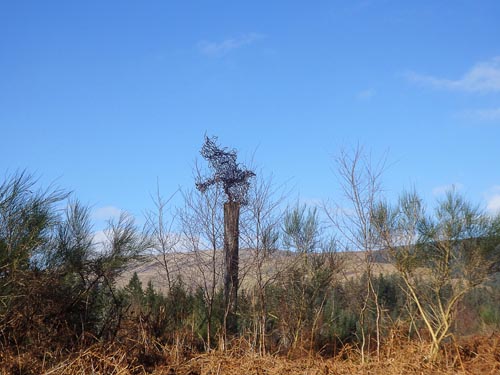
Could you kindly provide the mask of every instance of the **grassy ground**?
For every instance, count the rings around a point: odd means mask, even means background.
[[[270,355],[258,355],[252,352],[244,342],[237,343],[234,348],[223,353],[215,351],[211,353],[197,354],[185,349],[180,345],[159,346],[152,343],[131,341],[120,344],[108,345],[96,344],[84,349],[69,353],[62,350],[56,353],[47,351],[41,348],[30,353],[25,353],[8,350],[0,351],[0,374],[55,374],[134,375],[142,374],[165,375],[219,375],[227,374],[272,375],[299,374],[303,375],[352,374],[379,374],[383,375],[402,374],[500,374],[500,334],[488,337],[474,336],[455,343],[450,343],[443,349],[439,362],[434,364],[427,363],[425,356],[428,346],[424,343],[394,340],[384,346],[380,359],[373,357],[362,365],[358,351],[348,348],[333,358],[326,358],[303,352],[299,352],[286,356]]]
[[[212,267],[212,253],[208,251],[198,252],[170,253],[164,258],[160,256],[148,258],[146,262],[128,269],[118,280],[118,286],[124,287],[128,282],[135,271],[144,286],[151,280],[157,290],[164,293],[168,292],[166,280],[165,262],[169,269],[171,279],[175,281],[177,277],[181,276],[187,287],[194,287],[208,283],[210,286]],[[338,280],[345,280],[360,277],[365,270],[365,252],[340,252],[336,254],[339,270]],[[254,275],[248,271],[255,263],[255,252],[243,248],[240,252],[240,276],[243,289],[255,283]],[[293,253],[279,251],[264,263],[263,271],[266,276],[273,275],[279,269],[287,268],[285,266],[297,260]],[[379,252],[375,258],[372,267],[375,275],[382,274],[386,275],[396,272],[395,267],[386,260],[384,254]],[[216,280],[222,283],[222,251],[217,251],[215,264],[219,274]]]

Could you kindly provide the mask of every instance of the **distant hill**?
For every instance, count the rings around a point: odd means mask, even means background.
[[[119,286],[125,286],[136,271],[144,289],[150,280],[157,289],[164,292],[168,289],[169,281],[174,282],[180,278],[187,288],[195,289],[201,286],[206,287],[212,286],[214,282],[220,286],[222,282],[223,273],[222,264],[222,251],[218,250],[214,254],[211,250],[196,252],[175,252],[165,255],[150,255],[142,263],[131,266],[123,275],[119,281]],[[338,265],[338,280],[343,280],[360,277],[364,273],[366,252],[341,252],[335,253],[335,260]],[[282,272],[289,265],[297,261],[298,253],[278,250],[262,264],[263,273],[267,278],[275,277],[277,272]],[[240,281],[243,289],[255,283],[256,256],[255,251],[243,248],[240,252]],[[372,251],[371,255],[374,261],[373,265],[375,275],[395,273],[395,269],[384,251]]]

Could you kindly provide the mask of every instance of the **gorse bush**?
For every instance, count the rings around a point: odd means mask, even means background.
[[[462,197],[450,196],[439,205],[435,215],[423,215],[420,198],[406,196],[397,207],[375,206],[370,216],[371,241],[377,241],[377,250],[360,260],[372,263],[348,265],[348,253],[336,252],[336,241],[325,242],[326,232],[319,224],[318,213],[303,206],[293,208],[259,229],[243,228],[250,240],[255,235],[257,248],[246,251],[237,311],[238,330],[229,338],[223,330],[227,314],[221,277],[222,260],[215,245],[206,253],[200,247],[196,218],[204,212],[199,206],[189,215],[195,263],[199,262],[195,282],[183,267],[175,268],[175,252],[168,246],[162,246],[162,265],[168,273],[168,284],[158,285],[134,272],[128,280],[124,280],[124,272],[148,259],[145,254],[158,246],[158,231],[138,228],[131,217],[123,214],[105,229],[106,240],[96,243],[89,209],[58,188],[38,189],[36,180],[26,172],[9,175],[0,186],[0,345],[5,352],[52,353],[85,349],[92,345],[133,343],[137,361],[157,363],[166,347],[177,347],[178,354],[231,348],[232,343],[245,343],[245,349],[260,353],[344,355],[348,349],[363,354],[363,359],[379,357],[384,344],[399,339],[433,342],[434,355],[452,336],[491,332],[500,328],[500,284],[498,274],[500,247],[500,219],[485,215],[468,204]],[[248,211],[242,213],[245,226],[255,225],[256,212]],[[207,228],[222,228],[208,219],[220,220],[220,215],[202,215]],[[221,230],[213,230],[212,244],[221,244]],[[379,272],[372,264],[383,264],[387,271]],[[355,273],[346,276],[345,269],[358,267]]]
[[[73,200],[67,200],[68,194],[56,189],[37,190],[35,178],[25,173],[18,173],[9,177],[0,187],[0,315],[1,339],[6,345],[39,346],[44,342],[77,342],[88,338],[112,340],[120,326],[124,311],[124,303],[117,290],[116,281],[130,261],[138,259],[148,246],[147,237],[138,231],[132,218],[122,215],[117,222],[111,222],[106,232],[108,238],[106,242],[97,245],[94,241],[88,208]],[[59,208],[66,203],[66,209]]]

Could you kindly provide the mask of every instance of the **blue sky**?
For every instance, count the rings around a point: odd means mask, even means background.
[[[362,144],[375,159],[387,153],[388,166],[383,183],[390,196],[412,185],[430,201],[452,184],[491,211],[500,210],[500,1],[246,1],[7,1],[0,3],[0,176],[22,168],[36,174],[44,185],[53,182],[75,192],[75,196],[94,207],[96,220],[123,209],[138,216],[152,205],[150,197],[158,182],[165,197],[180,187],[185,189],[193,187],[192,168],[205,134],[218,136],[221,144],[237,148],[242,162],[253,158],[266,174],[272,173],[277,182],[287,181],[304,201],[336,200],[339,194],[332,168],[339,148]]]

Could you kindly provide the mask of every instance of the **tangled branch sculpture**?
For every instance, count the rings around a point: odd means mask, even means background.
[[[228,150],[217,145],[217,137],[211,137],[205,136],[205,141],[200,152],[203,158],[208,161],[210,168],[213,172],[213,176],[204,180],[199,180],[196,184],[196,188],[203,193],[211,186],[221,184],[229,202],[237,202],[243,205],[248,204],[247,195],[250,184],[249,179],[255,176],[255,173],[242,167],[236,160],[237,156],[236,150]]]

